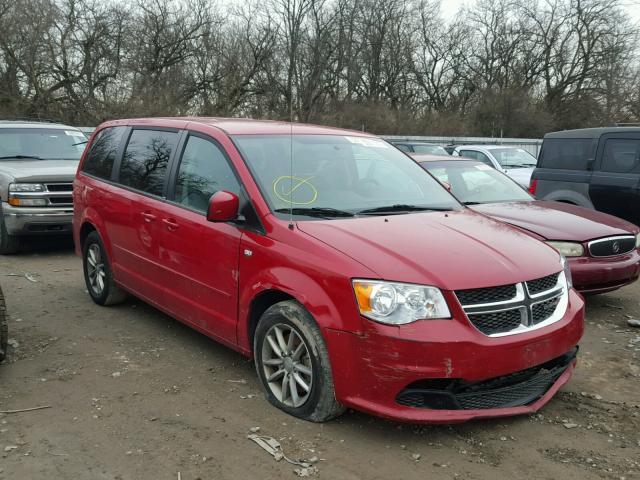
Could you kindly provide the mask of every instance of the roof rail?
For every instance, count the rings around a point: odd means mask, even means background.
[[[640,122],[629,122],[623,123],[618,122],[614,123],[610,126],[617,127],[640,127]]]

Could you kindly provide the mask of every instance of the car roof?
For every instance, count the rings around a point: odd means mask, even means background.
[[[409,152],[408,155],[412,157],[417,163],[430,162],[453,161],[453,162],[466,161],[472,161],[478,163],[483,163],[473,159],[459,156],[443,155],[426,154],[414,153]]]
[[[44,129],[79,130],[75,127],[57,123],[41,122],[33,121],[33,122],[17,120],[0,120],[0,128],[16,128],[27,129],[31,128],[36,129]]]
[[[596,128],[590,128],[567,130],[552,132],[545,134],[544,138],[573,138],[571,139],[580,138],[596,138],[604,134],[615,133],[640,133],[640,127],[600,127]]]
[[[198,117],[156,117],[152,118],[145,118],[125,119],[106,122],[103,126],[130,125],[139,125],[163,127],[170,126],[178,122],[184,122],[185,126],[192,123],[212,126],[221,130],[230,135],[287,135],[291,134],[298,135],[343,135],[378,138],[373,135],[364,132],[317,125],[270,120],[259,120],[244,118]]]
[[[473,145],[460,145],[455,148],[457,149],[474,148],[487,149],[485,150],[503,149],[508,148],[517,149],[521,149],[521,147],[513,145],[497,145],[493,144],[489,145],[481,144],[475,144]]]
[[[440,146],[443,148],[442,145],[435,143],[420,141],[418,141],[402,140],[393,139],[388,141],[391,143],[396,144],[418,145]]]
[[[418,163],[427,162],[437,162],[443,160],[451,160],[455,162],[459,162],[461,160],[470,160],[465,157],[454,157],[450,155],[436,155],[429,153],[418,153],[408,152],[406,153]]]

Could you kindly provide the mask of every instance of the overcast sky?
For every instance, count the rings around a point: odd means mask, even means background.
[[[463,5],[472,5],[475,0],[442,0],[441,5],[442,12],[445,18],[449,19],[453,17]],[[633,21],[640,23],[640,0],[626,0],[622,2]]]

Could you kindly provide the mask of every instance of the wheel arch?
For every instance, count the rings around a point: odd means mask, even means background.
[[[81,256],[84,242],[91,231],[96,231],[100,237],[110,258],[112,258],[112,251],[111,244],[108,233],[100,216],[93,208],[87,208],[83,213],[81,219],[78,223],[79,227],[74,227],[74,237],[76,249],[76,253]]]
[[[328,285],[315,280],[312,276],[291,267],[280,266],[271,269],[261,270],[240,285],[239,310],[237,329],[238,348],[250,357],[253,353],[253,340],[256,327],[262,314],[271,306],[281,301],[294,300],[303,306],[313,318],[322,332],[325,328],[343,329],[354,331],[360,331],[362,327],[354,298],[350,280],[332,282]],[[353,312],[345,312],[345,305],[352,305]]]
[[[585,196],[581,193],[575,191],[563,189],[564,190],[560,190],[554,191],[544,196],[542,199],[545,200],[571,204],[587,208],[593,209],[595,208],[591,201]]]
[[[255,296],[250,303],[247,321],[248,346],[253,353],[253,346],[256,328],[261,317],[267,309],[274,305],[283,301],[293,300],[297,301],[293,296],[281,290],[275,289],[270,289],[262,291]]]
[[[79,233],[79,241],[80,249],[81,247],[82,249],[86,239],[90,233],[97,230],[93,223],[89,221],[84,221],[82,225],[81,226]]]

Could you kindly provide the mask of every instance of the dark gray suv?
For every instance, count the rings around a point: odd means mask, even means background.
[[[571,130],[549,133],[544,138],[536,169],[532,175],[530,190],[539,199],[560,201],[594,209],[614,215],[640,225],[640,127],[608,127]]]

